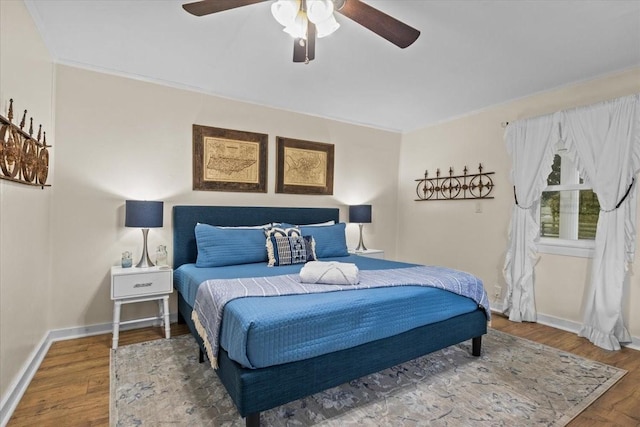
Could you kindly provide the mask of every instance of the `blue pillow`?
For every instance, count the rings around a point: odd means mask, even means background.
[[[267,261],[267,255],[264,232],[263,228],[224,228],[198,223],[195,228],[195,235],[198,252],[197,254],[196,267],[214,267],[261,262]]]
[[[267,250],[269,261],[269,266],[287,265],[304,263],[316,260],[314,249],[313,237],[309,236],[283,236],[273,235],[267,241]]]
[[[303,225],[299,227],[303,236],[312,236],[315,241],[315,253],[318,258],[336,257],[349,256],[346,243],[345,223],[338,223],[338,224],[326,226],[305,226]]]

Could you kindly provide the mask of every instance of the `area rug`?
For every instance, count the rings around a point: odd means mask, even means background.
[[[264,412],[261,416],[261,426],[466,426],[565,425],[620,379],[626,371],[490,329],[483,341],[481,357],[476,358],[470,355],[470,342],[463,343]],[[189,334],[167,340],[158,340],[121,347],[111,352],[111,424],[119,426],[156,426],[169,424],[183,426],[244,426],[243,421],[209,363],[198,363],[197,345]]]

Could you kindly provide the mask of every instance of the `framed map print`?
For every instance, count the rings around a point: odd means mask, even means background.
[[[304,194],[333,195],[334,150],[334,144],[328,144],[280,137],[276,138],[276,193]]]
[[[249,192],[266,192],[267,170],[267,149],[268,135],[264,134],[211,127],[197,125],[193,124],[193,190]]]

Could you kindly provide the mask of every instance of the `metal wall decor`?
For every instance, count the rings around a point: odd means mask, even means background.
[[[51,186],[46,184],[49,168],[49,153],[47,149],[52,146],[46,144],[46,132],[42,132],[42,125],[39,125],[37,136],[33,137],[33,118],[30,118],[29,131],[22,130],[26,123],[27,110],[25,110],[21,121],[19,125],[13,124],[13,99],[10,100],[7,118],[0,115],[0,179],[8,180],[23,184],[42,187]]]
[[[449,167],[449,176],[441,176],[440,169],[436,170],[436,177],[430,179],[426,170],[423,178],[414,180],[417,182],[416,193],[419,198],[414,201],[447,200],[480,199],[494,199],[490,194],[494,187],[494,184],[491,177],[495,172],[484,172],[481,163],[478,168],[480,173],[472,174],[468,174],[468,170],[465,165],[462,175],[453,175],[453,167]]]

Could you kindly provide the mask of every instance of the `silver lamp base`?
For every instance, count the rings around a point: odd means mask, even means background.
[[[359,239],[359,243],[355,250],[358,252],[367,251],[367,249],[363,241],[363,232],[362,234],[363,227],[363,223],[360,223],[359,226],[360,235]]]
[[[142,228],[143,238],[143,252],[140,260],[136,266],[138,268],[145,268],[152,267],[155,265],[154,264],[149,257],[147,247],[147,238],[149,229],[148,228],[144,228],[143,230]]]

